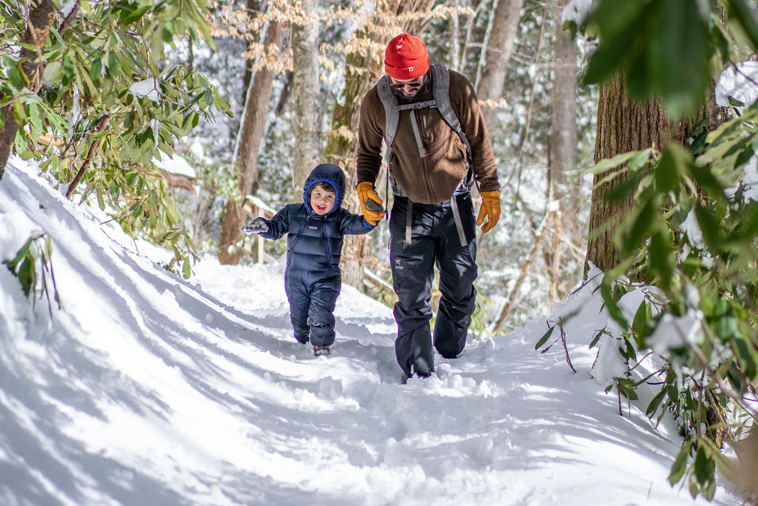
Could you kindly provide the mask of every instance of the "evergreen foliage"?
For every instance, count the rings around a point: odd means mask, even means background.
[[[42,233],[35,233],[28,239],[13,259],[3,261],[4,265],[18,278],[27,297],[31,297],[33,305],[36,304],[38,291],[40,300],[44,294],[47,299],[51,317],[52,317],[52,303],[50,299],[50,292],[52,288],[54,298],[60,310],[60,297],[56,286],[52,263],[52,243],[49,236]]]
[[[716,486],[716,468],[733,483],[740,483],[740,463],[725,455],[725,442],[736,449],[758,419],[756,388],[758,384],[758,305],[758,202],[745,181],[745,168],[755,160],[754,148],[758,139],[758,107],[730,108],[730,120],[711,129],[708,116],[702,119],[685,147],[671,141],[667,146],[626,153],[596,164],[596,174],[622,166],[606,177],[630,176],[609,198],[619,200],[632,193],[637,206],[616,231],[615,243],[622,255],[619,266],[606,274],[600,288],[608,311],[619,330],[603,329],[618,341],[620,353],[629,367],[625,375],[614,380],[618,395],[637,400],[637,388],[646,382],[659,388],[646,410],[650,418],[669,410],[677,419],[685,443],[670,472],[671,484],[685,480],[693,497],[700,495],[712,500]],[[600,82],[619,72],[628,80],[630,93],[641,99],[657,95],[674,117],[695,113],[724,64],[734,65],[748,43],[753,53],[758,45],[758,15],[741,0],[725,0],[717,3],[682,0],[600,0],[584,27],[585,33],[599,32],[601,44],[590,63],[586,79]],[[619,302],[628,291],[651,285],[634,316],[626,314]],[[639,370],[646,368],[653,371],[640,379]]]
[[[122,1],[115,3],[91,3],[83,1],[56,9],[62,21],[54,24],[49,37],[30,47],[33,59],[44,68],[42,86],[38,93],[23,69],[24,62],[18,51],[28,28],[24,3],[9,0],[0,2],[0,25],[5,43],[2,50],[3,71],[0,75],[0,93],[3,105],[12,104],[13,118],[20,127],[12,149],[26,159],[33,157],[59,182],[70,199],[76,190],[82,190],[81,202],[94,195],[102,209],[107,209],[129,235],[143,234],[174,251],[175,255],[168,267],[173,269],[181,263],[185,278],[190,275],[189,256],[194,254],[194,246],[184,230],[158,170],[153,163],[154,157],[171,156],[177,140],[187,135],[200,121],[218,111],[230,113],[228,105],[205,76],[180,62],[164,60],[164,45],[172,46],[186,38],[199,42],[201,35],[212,44],[205,18],[206,9],[202,1]]]

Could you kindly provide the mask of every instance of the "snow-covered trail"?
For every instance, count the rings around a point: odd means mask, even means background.
[[[31,307],[14,275],[0,267],[0,504],[5,505],[343,505],[553,505],[692,504],[688,491],[667,485],[668,469],[680,444],[672,420],[665,418],[658,431],[634,404],[619,417],[617,396],[606,393],[588,374],[597,353],[586,346],[606,318],[590,285],[556,308],[556,312],[582,311],[566,328],[574,374],[558,344],[543,355],[533,349],[546,329],[545,316],[509,335],[470,341],[463,356],[453,361],[437,357],[437,374],[426,380],[412,378],[404,385],[394,355],[394,322],[391,310],[345,285],[337,307],[337,340],[330,358],[316,358],[292,338],[281,265],[226,267],[209,258],[195,266],[196,276],[188,282],[156,265],[154,249],[132,243],[113,224],[102,225],[89,213],[62,198],[25,163],[15,158],[0,182],[0,260],[12,258],[33,230],[44,230],[53,240],[53,264],[63,309],[54,308],[52,320],[45,299]],[[741,502],[720,487],[714,504],[737,505]],[[643,410],[649,396],[641,391]]]

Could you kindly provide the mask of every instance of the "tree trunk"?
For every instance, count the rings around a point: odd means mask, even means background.
[[[38,0],[30,12],[27,27],[27,31],[22,43],[38,49],[33,50],[26,46],[22,48],[20,55],[21,69],[29,81],[30,88],[34,93],[38,92],[42,85],[42,73],[44,69],[44,62],[41,57],[57,12],[56,6],[49,0]],[[16,122],[13,113],[13,103],[11,102],[0,109],[4,122],[0,131],[0,179],[2,179],[19,126]],[[4,97],[0,93],[0,100]]]
[[[257,175],[257,166],[259,150],[264,132],[275,72],[264,66],[256,71],[248,91],[241,132],[237,164],[238,176],[238,185],[242,198],[249,194]],[[238,263],[243,253],[242,249],[233,247],[240,236],[239,227],[246,222],[247,214],[236,199],[229,199],[222,213],[218,255],[221,264],[234,265]],[[273,21],[269,24],[264,44],[267,49],[273,45],[277,50],[282,47],[285,29],[281,23]]]
[[[624,79],[617,76],[603,85],[600,92],[597,121],[597,134],[594,158],[596,162],[626,152],[645,149],[653,146],[662,150],[670,138],[670,126],[669,119],[660,100],[653,98],[643,102],[629,100]],[[631,194],[620,202],[609,202],[606,197],[613,190],[628,179],[625,175],[621,175],[613,180],[593,188],[589,227],[589,240],[585,265],[585,277],[589,269],[589,261],[605,272],[616,266],[619,260],[618,253],[613,244],[613,236],[621,218],[632,210],[634,202]],[[607,172],[595,175],[594,181],[595,185],[612,171],[617,169],[611,169]]]
[[[379,73],[379,62],[374,61],[368,56],[352,53],[347,55],[345,78],[346,83],[342,95],[342,100],[334,108],[331,128],[332,132],[327,140],[324,156],[325,161],[342,167],[346,176],[346,194],[344,200],[345,207],[353,213],[360,213],[360,207],[357,195],[354,189],[357,183],[357,177],[355,160],[357,153],[357,139],[340,134],[339,131],[354,132],[358,130],[360,107],[362,98],[376,80]],[[341,264],[342,278],[345,283],[359,289],[363,289],[363,260],[366,235],[351,235],[345,237]]]
[[[298,195],[310,171],[320,162],[321,156],[319,133],[319,117],[318,100],[320,89],[320,82],[318,56],[318,25],[310,23],[308,19],[304,19],[301,24],[293,25],[292,32],[293,66],[292,82],[295,111],[295,145],[293,179],[294,195]],[[316,12],[317,0],[303,0],[301,6],[306,17]]]
[[[292,70],[288,70],[283,77],[284,82],[280,96],[275,110],[275,114],[278,119],[283,114],[289,100],[293,85],[292,83],[293,79],[293,74]]]
[[[554,74],[555,78],[552,93],[552,131],[550,139],[550,179],[554,189],[554,197],[557,201],[566,194],[564,173],[568,170],[576,168],[577,162],[577,107],[576,103],[577,91],[577,50],[575,42],[569,33],[564,34],[558,38],[556,32]],[[568,3],[567,0],[559,0],[554,11],[558,32],[560,16],[564,6]]]
[[[578,142],[577,125],[577,52],[576,43],[568,33],[558,37],[561,13],[568,0],[558,0],[553,10],[556,28],[555,40],[554,81],[551,100],[552,104],[552,131],[550,136],[549,181],[548,192],[551,198],[560,202],[561,212],[556,220],[556,238],[559,230],[568,230],[568,237],[582,237],[584,230],[577,230],[577,214],[581,196],[579,194],[581,175],[568,172],[577,167],[578,156],[577,147]],[[548,265],[551,273],[551,301],[561,300],[564,294],[561,286],[574,286],[578,279],[560,280],[560,252],[561,244],[554,241],[553,256]]]
[[[523,0],[498,0],[496,10],[490,15],[494,16],[492,28],[485,51],[485,64],[481,74],[481,79],[477,87],[477,95],[480,100],[499,100],[502,96],[506,73],[518,27]],[[494,127],[497,117],[495,109],[487,107],[482,110],[486,125],[490,130]]]
[[[598,110],[595,162],[621,154],[653,147],[662,151],[670,140],[686,147],[696,125],[702,119],[708,117],[715,124],[708,126],[712,130],[718,127],[720,120],[713,90],[709,90],[698,113],[692,117],[671,122],[660,100],[652,97],[643,102],[629,100],[624,79],[616,76],[601,87]],[[589,228],[589,241],[585,266],[585,278],[591,262],[605,272],[616,266],[619,260],[617,251],[613,244],[613,237],[619,222],[635,207],[631,192],[621,203],[607,202],[607,195],[629,178],[625,175],[621,175],[613,180],[593,189]],[[594,176],[595,185],[606,176],[616,168]]]
[[[246,60],[245,71],[243,77],[243,95],[241,98],[243,104],[246,100],[250,84],[253,74],[253,60]],[[260,0],[246,0],[248,27],[252,24],[254,19],[256,18],[260,9]],[[252,42],[257,42],[258,37],[257,32],[252,31],[245,40],[249,46]]]
[[[459,21],[458,9],[460,5],[460,0],[452,0],[452,7],[455,9],[448,22],[449,38],[449,67],[460,72],[462,71],[460,62],[459,39],[460,26]]]

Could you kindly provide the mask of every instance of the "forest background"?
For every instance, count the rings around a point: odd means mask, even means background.
[[[150,4],[122,2],[100,12],[100,26],[116,23],[105,44],[95,32],[81,31],[81,48],[63,26],[64,18],[76,20],[79,2],[61,6],[59,45],[47,48],[42,80],[60,80],[60,86],[30,85],[40,96],[23,109],[26,68],[8,74],[5,97],[18,97],[15,108],[4,108],[28,127],[28,135],[5,131],[3,147],[39,159],[72,198],[96,197],[102,207],[109,205],[127,232],[150,236],[154,242],[173,248],[175,254],[168,267],[190,273],[191,263],[204,253],[218,254],[222,263],[252,262],[284,254],[284,243],[267,242],[263,255],[237,231],[245,219],[301,199],[302,182],[314,165],[326,161],[342,166],[354,186],[355,136],[360,99],[383,73],[383,52],[387,40],[403,30],[425,38],[432,62],[444,63],[466,75],[477,88],[496,153],[503,190],[503,220],[495,233],[479,237],[479,303],[473,328],[477,335],[499,315],[513,328],[546,311],[581,281],[584,269],[591,177],[581,171],[592,163],[598,90],[592,86],[580,86],[580,72],[592,42],[559,33],[564,2],[547,3],[512,0],[496,2],[288,2],[273,0],[269,2],[226,2],[207,5],[208,39],[197,36],[197,13],[167,24],[171,12],[152,13]],[[387,259],[388,229],[381,226],[377,234],[347,240],[343,263],[344,280],[391,306],[394,301]],[[161,171],[162,161],[176,154],[190,162],[191,172],[171,176],[175,169]],[[561,226],[541,227],[552,200],[563,201]],[[17,12],[21,4],[9,2],[6,20],[23,32],[25,17]],[[356,196],[347,195],[347,206],[358,212]],[[547,248],[533,248],[545,230]],[[19,62],[6,56],[4,63],[11,71]],[[387,201],[381,175],[376,187]],[[108,81],[109,97],[97,88]],[[507,295],[513,294],[505,316],[503,312]]]
[[[581,279],[583,273],[591,182],[579,169],[590,164],[594,142],[594,120],[597,97],[591,86],[578,87],[577,70],[586,42],[575,43],[569,35],[558,38],[562,4],[500,2],[495,10],[491,1],[475,4],[424,2],[357,2],[248,5],[255,21],[241,18],[240,6],[229,6],[213,26],[219,48],[217,53],[195,51],[195,66],[213,76],[236,115],[222,122],[201,123],[192,135],[195,146],[203,146],[203,160],[188,154],[194,166],[204,166],[199,206],[194,209],[193,236],[205,251],[220,248],[222,262],[257,261],[257,248],[249,248],[253,255],[241,255],[245,240],[236,233],[235,222],[223,229],[228,199],[242,185],[273,209],[302,198],[302,184],[308,172],[322,160],[343,166],[354,185],[357,114],[362,96],[383,74],[383,53],[387,40],[404,30],[426,38],[431,61],[444,63],[466,75],[477,87],[498,159],[503,190],[504,220],[494,234],[479,237],[480,295],[473,331],[481,334],[502,310],[508,294],[512,293],[556,189],[551,180],[558,174],[558,190],[565,198],[564,229],[560,239],[563,254],[553,266],[553,246],[539,251],[541,257],[523,280],[509,326],[522,325],[564,297]],[[394,301],[388,259],[388,229],[381,226],[377,234],[347,240],[343,264],[344,280],[391,306]],[[272,71],[271,92],[259,95],[251,67]],[[237,186],[222,178],[226,167],[238,167],[237,177],[248,159],[248,180]],[[289,24],[281,43],[269,32],[258,33],[270,19]],[[562,86],[555,87],[555,41],[563,41],[564,61],[559,71]],[[285,244],[265,242],[266,253],[278,258],[284,252]],[[350,194],[346,202],[353,212],[360,212],[355,195]],[[386,202],[386,190],[382,173],[376,187]],[[232,27],[225,23],[233,11],[239,22]],[[561,102],[561,110],[553,111],[553,97]],[[491,41],[489,60],[482,46]],[[565,163],[550,165],[551,156]],[[254,63],[246,67],[242,53]]]
[[[0,80],[0,178],[12,151],[35,161],[67,198],[107,210],[128,234],[147,238],[174,251],[165,267],[191,277],[193,263],[205,254],[216,254],[223,263],[251,262],[282,255],[285,244],[249,245],[237,229],[248,219],[301,199],[302,181],[313,166],[324,161],[341,165],[353,186],[359,100],[382,74],[382,53],[388,39],[404,30],[425,39],[432,62],[444,63],[471,79],[483,107],[503,183],[501,223],[492,233],[479,237],[479,295],[472,332],[481,337],[523,324],[549,309],[582,281],[590,261],[606,273],[601,290],[617,326],[600,330],[593,342],[618,349],[629,367],[608,388],[632,400],[640,382],[655,381],[662,387],[648,409],[650,415],[665,409],[675,411],[687,442],[671,473],[672,484],[686,476],[693,494],[713,495],[715,466],[726,474],[736,472],[720,451],[727,442],[743,442],[755,419],[755,384],[758,373],[756,234],[758,222],[744,172],[755,160],[755,110],[734,97],[717,104],[714,93],[715,80],[728,68],[754,81],[739,65],[755,57],[758,29],[755,7],[749,0],[574,0],[570,3],[523,0],[383,1],[156,2],[146,0],[105,3],[2,0],[3,74]],[[343,257],[344,280],[391,306],[386,226],[375,233],[347,241]],[[33,236],[8,267],[34,292]],[[631,322],[617,307],[625,292],[639,285],[654,286]],[[654,378],[634,379],[634,365],[650,356],[665,357]],[[176,175],[172,159],[184,158],[194,170]],[[565,322],[554,322],[536,348],[542,347]],[[356,196],[348,194],[345,205],[358,211]],[[655,332],[663,327],[674,333],[665,340]]]

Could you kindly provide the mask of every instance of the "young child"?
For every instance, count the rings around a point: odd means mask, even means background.
[[[343,235],[348,234],[364,234],[374,229],[377,223],[367,221],[363,216],[353,214],[341,207],[345,192],[345,178],[342,170],[333,164],[320,164],[312,171],[304,184],[304,204],[288,204],[270,220],[259,218],[239,229],[247,235],[257,233],[268,239],[278,239],[288,232],[287,244],[288,248],[285,275],[285,289],[290,306],[290,314],[295,338],[301,343],[312,343],[315,356],[328,355],[335,338],[333,311],[341,288],[341,272],[339,266],[343,243]]]

